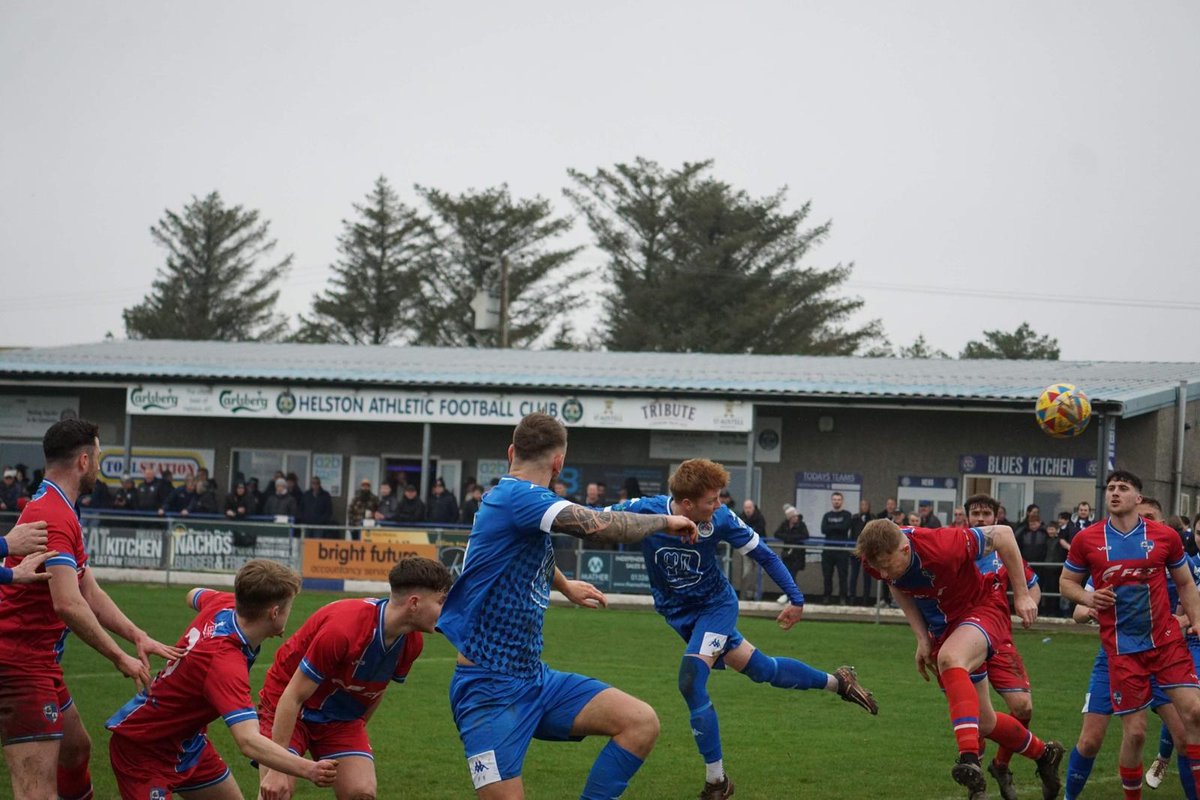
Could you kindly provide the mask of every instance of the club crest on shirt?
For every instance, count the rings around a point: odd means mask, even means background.
[[[1140,544],[1141,548],[1145,550],[1148,554],[1153,550],[1155,546],[1155,542],[1148,540],[1143,540]]]
[[[1120,706],[1122,702],[1122,694],[1118,691],[1113,693],[1112,698],[1115,706]]]
[[[59,717],[59,710],[57,705],[48,703],[44,705],[42,711],[45,718],[51,723],[55,723]]]
[[[697,524],[700,538],[708,538],[712,536],[714,532],[714,527],[712,521],[705,521]]]
[[[148,796],[148,800],[165,800],[167,796],[166,789],[158,787],[152,787]]]

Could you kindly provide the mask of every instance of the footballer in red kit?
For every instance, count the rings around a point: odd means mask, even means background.
[[[98,477],[100,454],[98,426],[85,420],[67,419],[50,426],[43,438],[46,473],[34,496],[22,512],[20,523],[44,521],[51,556],[45,559],[46,582],[0,585],[0,738],[15,794],[21,797],[57,797],[67,800],[86,800],[93,796],[89,765],[91,742],[67,687],[59,664],[69,630],[107,658],[140,689],[150,683],[149,655],[177,658],[180,651],[155,641],[133,624],[97,583],[90,569],[75,505],[80,496],[91,492]],[[109,632],[135,644],[137,656],[129,655],[116,644]],[[23,571],[23,558],[8,558],[8,567]]]
[[[1058,770],[1064,750],[1057,742],[1044,742],[1010,715],[994,711],[988,689],[986,662],[1012,635],[1006,595],[993,576],[981,574],[975,562],[988,553],[997,552],[1011,580],[1016,610],[1026,627],[1036,619],[1037,607],[1023,578],[1022,560],[1012,530],[1004,525],[975,528],[900,528],[888,519],[870,521],[860,534],[855,551],[872,577],[887,581],[918,642],[914,659],[919,674],[928,681],[928,671],[932,668],[946,694],[952,727],[960,754],[950,773],[953,779],[967,789],[970,797],[985,797],[987,785],[979,759],[981,736],[992,739],[1002,747],[1035,761],[1045,798],[1055,797],[1062,786]]]
[[[279,649],[260,692],[259,721],[262,733],[299,756],[309,752],[317,759],[338,759],[340,772],[334,787],[337,797],[375,797],[376,789],[374,758],[366,726],[391,682],[403,683],[423,647],[422,633],[432,633],[452,581],[448,569],[436,560],[413,557],[403,559],[389,572],[390,596],[383,599],[366,598],[335,601],[317,610]],[[272,769],[260,767],[260,796],[265,800],[288,800],[293,793],[293,779]]]
[[[178,642],[184,654],[164,667],[147,690],[138,693],[105,723],[110,732],[110,759],[122,800],[166,800],[174,794],[203,791],[213,799],[242,797],[227,766],[206,736],[208,723],[223,718],[240,750],[247,756],[327,786],[336,775],[336,763],[328,761],[310,762],[282,749],[260,734],[249,683],[249,670],[265,637],[281,635],[301,581],[290,569],[263,559],[247,562],[236,575],[234,594],[197,588],[189,592],[188,602],[199,612]]]
[[[1142,499],[1140,478],[1128,471],[1116,470],[1107,477],[1105,495],[1109,517],[1080,531],[1072,540],[1059,582],[1064,598],[1095,610],[1103,645],[1109,660],[1109,682],[1113,713],[1122,719],[1123,743],[1141,735],[1152,696],[1151,677],[1164,690],[1178,712],[1187,732],[1186,755],[1192,766],[1193,785],[1200,770],[1200,680],[1170,602],[1167,577],[1173,578],[1181,607],[1193,625],[1200,619],[1200,596],[1193,581],[1180,535],[1166,525],[1139,517],[1136,510]],[[1120,776],[1127,796],[1139,797],[1143,774],[1139,748],[1123,747],[1119,761]],[[1090,591],[1083,585],[1090,576],[1094,589]]]

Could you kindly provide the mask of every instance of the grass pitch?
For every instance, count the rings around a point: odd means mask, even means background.
[[[943,697],[935,685],[923,682],[913,669],[913,637],[906,626],[805,621],[785,634],[769,619],[743,618],[740,630],[767,654],[795,657],[824,669],[852,663],[881,705],[876,718],[828,693],[788,691],[754,683],[731,671],[713,673],[708,689],[719,712],[726,764],[740,799],[895,800],[956,800],[965,794],[948,776],[956,754]],[[703,766],[692,739],[686,708],[675,687],[682,643],[654,612],[551,608],[547,615],[545,660],[555,668],[593,675],[652,704],[662,720],[662,736],[625,796],[631,800],[667,800],[696,797],[703,782]],[[405,685],[393,685],[370,724],[381,798],[470,798],[474,795],[447,698],[455,653],[442,637],[433,635]],[[1034,687],[1034,731],[1072,746],[1078,733],[1083,696],[1098,642],[1095,631],[1016,632]],[[72,637],[64,662],[67,681],[93,739],[92,771],[98,800],[118,798],[109,765],[103,721],[132,695],[132,685],[89,647]],[[603,739],[593,738],[577,744],[533,742],[524,765],[526,796],[532,800],[566,800],[577,796]],[[162,641],[175,642],[193,615],[184,602],[185,590],[173,587],[112,584],[106,589],[132,619]],[[1084,796],[1097,799],[1122,797],[1114,761],[1121,731],[1115,722]],[[211,725],[209,735],[232,769],[247,799],[256,797],[257,775],[241,757],[222,723]],[[299,597],[288,628],[292,633],[316,607],[347,595],[306,592]],[[1041,797],[1031,763],[1017,756],[1013,764],[1021,797]],[[256,693],[280,639],[267,642],[250,676]],[[1174,766],[1162,788],[1146,796],[1180,796]],[[297,798],[332,797],[332,792],[299,781]],[[0,798],[12,798],[8,775],[0,778]],[[1152,717],[1147,756],[1157,737],[1156,719]]]

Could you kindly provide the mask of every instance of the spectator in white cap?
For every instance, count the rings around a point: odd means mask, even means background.
[[[296,518],[298,513],[295,499],[290,493],[287,480],[281,476],[274,481],[275,492],[265,500],[262,511],[264,515],[270,516]]]
[[[10,467],[4,469],[2,482],[0,480],[0,511],[12,511],[17,509],[17,501],[21,495],[21,490],[16,480],[16,470]]]
[[[783,509],[785,517],[776,530],[773,536],[787,545],[797,545],[807,540],[810,535],[802,516],[796,508],[789,504],[784,504]],[[781,556],[785,566],[794,574],[805,569],[806,563],[806,550],[793,547],[784,551]]]

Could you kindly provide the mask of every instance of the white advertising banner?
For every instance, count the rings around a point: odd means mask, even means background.
[[[27,438],[41,439],[49,427],[59,420],[78,417],[79,397],[7,395],[0,397],[0,437]]]
[[[742,402],[706,399],[585,397],[550,395],[394,391],[296,387],[204,386],[177,384],[147,384],[128,388],[126,413],[169,416],[413,422],[513,425],[530,412],[542,411],[573,427],[624,429],[746,432],[750,430],[750,406]]]

